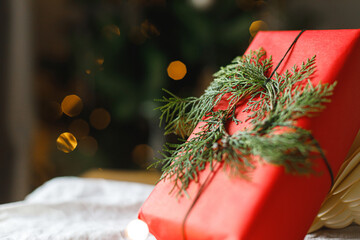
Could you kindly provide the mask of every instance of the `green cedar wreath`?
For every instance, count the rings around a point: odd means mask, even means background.
[[[266,75],[272,67],[272,58],[265,59],[266,53],[262,48],[241,57],[235,58],[230,65],[221,68],[214,76],[214,80],[201,97],[180,98],[166,90],[163,90],[171,96],[157,100],[164,103],[158,108],[161,112],[160,123],[165,122],[166,134],[175,133],[183,139],[180,144],[165,143],[162,153],[163,158],[158,160],[153,166],[162,165],[163,174],[161,179],[170,178],[174,183],[174,189],[178,189],[178,194],[185,193],[190,181],[197,181],[199,171],[203,170],[208,163],[211,169],[216,162],[224,162],[224,166],[230,169],[231,173],[243,175],[255,168],[255,162],[260,161],[283,166],[289,171],[299,173],[310,173],[312,165],[311,158],[321,153],[321,149],[310,131],[295,126],[297,119],[305,116],[310,117],[325,108],[324,103],[329,102],[336,83],[331,85],[320,83],[314,87],[309,79],[315,69],[315,56],[309,59],[299,67],[295,66],[281,75],[276,73],[270,79]],[[226,125],[231,121],[238,125],[241,121],[236,118],[236,109],[240,102],[246,100],[246,108],[242,111],[248,114],[246,121],[250,121],[251,127],[231,135],[227,132]],[[201,130],[186,141],[185,138],[190,135],[200,122]],[[214,109],[222,101],[227,101],[226,109],[218,110]]]

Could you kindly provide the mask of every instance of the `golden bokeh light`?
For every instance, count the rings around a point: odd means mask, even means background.
[[[109,39],[112,39],[114,35],[115,36],[120,36],[120,31],[119,27],[114,24],[110,24],[112,25],[107,25],[103,28],[103,32],[105,36]]]
[[[74,134],[77,139],[79,139],[88,136],[90,127],[88,123],[82,119],[75,119],[77,120],[72,121],[69,127],[69,131]]]
[[[153,158],[154,156],[154,152],[153,150],[149,145],[145,144],[139,144],[133,149],[132,154],[132,160],[139,166],[145,168],[147,167]]]
[[[104,62],[104,58],[98,58],[97,60],[96,58],[96,62],[98,65],[102,65]]]
[[[92,111],[90,115],[90,124],[96,129],[100,130],[104,129],[109,125],[111,121],[111,117],[109,112],[103,108],[97,108]]]
[[[79,151],[80,151],[84,154],[90,156],[94,156],[98,149],[98,144],[95,138],[90,136],[87,136],[80,139],[79,144]]]
[[[140,31],[145,37],[150,38],[155,36],[159,36],[160,34],[159,30],[156,27],[156,26],[151,23],[147,20],[145,20],[145,21],[141,23]]]
[[[179,80],[183,79],[187,72],[187,68],[186,68],[185,64],[180,61],[174,61],[170,63],[167,69],[168,76],[173,79],[175,80]]]
[[[57,145],[57,149],[65,153],[69,153],[73,151],[76,147],[77,145],[77,141],[74,135],[68,132],[63,132],[65,133],[60,134],[56,141]]]
[[[261,20],[257,20],[259,21],[254,21],[250,26],[249,31],[251,36],[254,37],[257,33],[258,31],[263,30],[267,30],[268,28],[267,24],[263,21]]]
[[[83,105],[81,98],[76,95],[67,95],[63,100],[61,104],[61,108],[63,112],[67,115],[71,117],[73,117],[77,115],[82,111]]]
[[[86,69],[85,72],[88,76],[89,75],[91,74],[91,70],[90,69]]]

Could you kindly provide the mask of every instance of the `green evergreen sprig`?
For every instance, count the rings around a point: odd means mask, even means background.
[[[330,102],[329,98],[332,94],[336,84],[319,84],[314,87],[309,79],[315,69],[315,56],[309,59],[299,67],[295,66],[281,75],[275,73],[273,79],[268,79],[266,75],[272,66],[271,58],[265,58],[266,53],[262,48],[241,57],[235,58],[230,65],[221,68],[214,76],[214,80],[201,97],[181,98],[164,89],[170,96],[157,100],[165,104],[158,108],[161,112],[160,123],[166,122],[165,128],[166,134],[174,133],[182,137],[182,143],[178,144],[165,143],[162,154],[164,159],[158,159],[154,166],[162,165],[163,174],[161,179],[170,178],[174,183],[174,188],[179,189],[178,193],[185,193],[190,181],[197,181],[199,171],[203,170],[208,163],[211,169],[215,162],[225,162],[224,167],[229,167],[232,173],[246,176],[245,173],[255,168],[255,159],[278,165],[282,165],[289,171],[299,173],[307,173],[311,171],[312,159],[319,151],[317,143],[309,131],[295,126],[297,119],[306,116],[312,116],[325,108],[324,103]],[[242,101],[246,101],[246,107],[242,112],[249,115],[245,121],[250,121],[251,127],[229,136],[225,126],[231,121],[237,124],[242,121],[236,119],[236,108]],[[226,101],[226,109],[215,110],[220,101]],[[200,131],[194,134],[186,141],[185,137],[192,133],[196,126],[200,126]],[[257,155],[261,158],[253,158]]]

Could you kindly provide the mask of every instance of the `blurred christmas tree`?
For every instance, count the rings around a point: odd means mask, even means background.
[[[67,68],[71,79],[76,79],[74,93],[81,97],[84,107],[77,120],[90,118],[90,124],[86,127],[87,121],[82,123],[92,137],[85,145],[78,139],[80,149],[86,149],[92,153],[87,155],[79,151],[73,151],[64,161],[64,154],[58,152],[55,161],[59,174],[76,174],[90,167],[135,168],[143,168],[151,161],[153,154],[161,148],[164,138],[158,124],[158,112],[152,110],[158,106],[152,101],[162,95],[161,88],[165,88],[181,96],[200,95],[212,78],[212,74],[222,65],[226,64],[234,57],[243,53],[252,37],[260,28],[264,28],[263,22],[255,24],[249,33],[249,28],[252,22],[258,19],[266,5],[264,1],[236,0],[174,0],[170,1],[160,0],[77,0],[72,3],[77,11],[76,20],[68,28],[72,54]],[[64,116],[60,119],[67,126],[74,125],[74,117]],[[93,109],[101,108],[103,112],[96,117]],[[110,123],[100,123],[105,118],[112,118]],[[76,126],[69,129],[76,133]],[[96,124],[105,125],[100,128]]]

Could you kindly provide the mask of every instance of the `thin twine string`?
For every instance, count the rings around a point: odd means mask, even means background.
[[[216,171],[217,170],[212,170],[207,176],[204,182],[200,187],[193,201],[185,215],[182,222],[182,228],[183,240],[186,240],[185,227],[186,220],[187,220],[189,215],[191,211],[195,205],[201,194],[204,190],[205,188],[208,184],[214,175]],[[215,163],[214,169],[216,166],[217,168],[216,164],[218,163]]]
[[[311,133],[309,135],[317,149],[321,156],[325,164],[330,175],[331,181],[331,188],[334,184],[334,175],[331,167],[329,162],[326,157],[319,143],[314,137]],[[265,81],[265,86],[270,80],[271,82],[271,79],[287,55],[299,38],[302,34],[302,33],[306,31],[305,29],[304,29],[300,31],[300,32],[294,40],[282,58],[278,64],[274,69],[271,74]]]
[[[330,192],[334,184],[334,175],[331,167],[329,162],[326,157],[325,154],[320,146],[319,142],[315,139],[311,133],[308,135],[311,137],[314,144],[318,150],[325,164],[330,175],[331,181],[331,186],[329,190],[329,192]]]
[[[285,58],[294,45],[297,41],[304,31],[306,31],[304,28],[297,36],[292,43],[282,58],[278,64],[272,72],[270,76],[266,79],[265,86],[267,82],[269,82],[275,73],[277,69],[278,69],[282,62]]]
[[[185,215],[183,220],[182,223],[182,228],[183,240],[186,240],[185,228],[186,220],[187,220],[190,213],[194,207],[196,203],[200,197],[205,188],[214,175],[215,171],[211,171],[206,178],[204,182],[200,187],[193,201]],[[313,142],[315,146],[318,150],[325,164],[330,175],[331,181],[331,189],[334,184],[334,175],[331,167],[329,162],[326,157],[318,141],[314,138],[312,134],[310,133],[309,135]],[[300,32],[294,40],[282,58],[274,69],[270,75],[265,81],[265,85],[269,82],[287,55],[304,31],[307,31],[304,29],[300,31]]]

